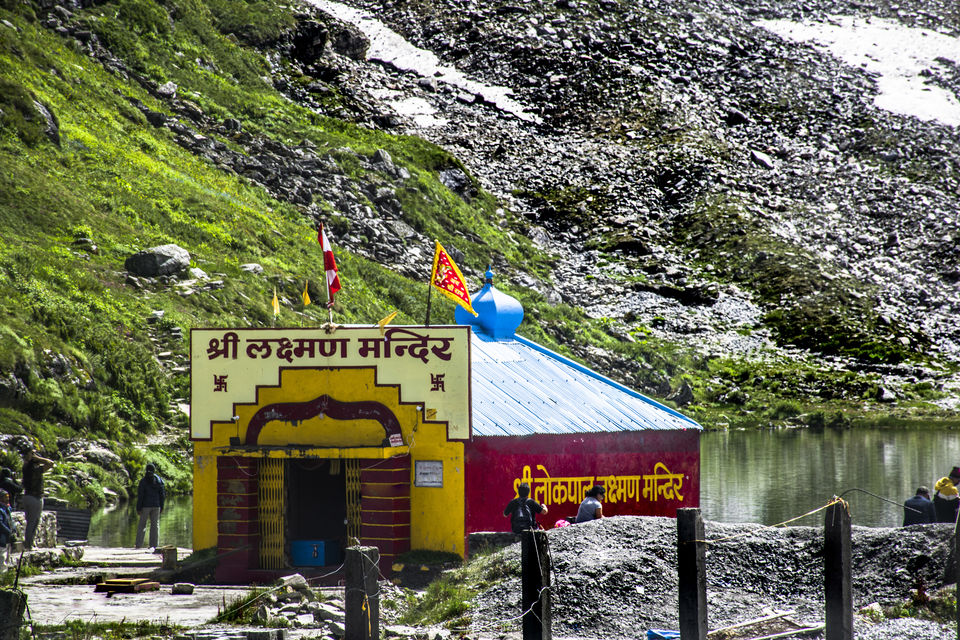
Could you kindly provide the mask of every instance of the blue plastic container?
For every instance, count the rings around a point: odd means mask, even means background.
[[[342,562],[339,541],[335,540],[292,540],[290,544],[291,563],[295,566],[326,566],[337,565]]]

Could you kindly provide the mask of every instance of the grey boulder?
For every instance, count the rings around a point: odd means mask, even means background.
[[[189,267],[190,261],[190,254],[184,249],[174,244],[169,244],[142,250],[127,258],[125,265],[126,270],[135,276],[154,277],[174,274],[182,271]]]

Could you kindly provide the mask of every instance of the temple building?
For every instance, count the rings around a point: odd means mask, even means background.
[[[398,556],[415,548],[464,554],[470,532],[510,530],[502,511],[521,482],[530,483],[532,497],[550,508],[549,521],[574,514],[587,489],[597,483],[606,486],[605,515],[675,515],[677,508],[699,506],[699,425],[681,414],[515,333],[524,316],[520,302],[495,288],[489,271],[485,286],[472,297],[477,317],[457,308],[455,326],[345,326],[333,328],[195,329],[191,332],[191,436],[194,442],[194,549],[215,548],[220,558],[216,578],[229,582],[265,582],[293,568],[308,576],[336,575],[346,545],[378,546],[385,576]]]

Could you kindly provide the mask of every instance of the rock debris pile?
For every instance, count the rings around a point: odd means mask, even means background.
[[[643,637],[647,628],[678,629],[677,604],[676,520],[665,518],[624,516],[549,531],[548,538],[553,571],[553,629],[555,637],[576,638],[632,639]],[[823,527],[764,528],[757,525],[706,522],[708,625],[712,629],[762,617],[764,608],[795,611],[794,618],[812,625],[824,621],[823,568]],[[852,527],[854,611],[875,603],[885,606],[907,602],[919,583],[929,592],[942,585],[950,557],[951,526],[926,525],[901,529]],[[479,596],[471,613],[477,634],[494,638],[499,631],[511,633],[519,629],[517,622],[499,623],[519,616],[519,543],[494,554],[486,561],[506,563],[510,577]],[[888,620],[878,624],[859,614],[856,618],[857,638],[909,638],[913,640],[955,637],[955,629],[920,620]]]

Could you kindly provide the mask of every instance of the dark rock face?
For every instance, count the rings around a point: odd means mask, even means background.
[[[313,20],[304,20],[299,22],[293,40],[293,50],[292,54],[295,59],[304,64],[313,64],[320,59],[329,40],[329,34],[325,26]]]
[[[449,189],[462,197],[467,198],[471,196],[475,191],[469,179],[463,171],[456,168],[442,170],[438,173],[438,177],[443,184]]]
[[[132,275],[144,277],[154,277],[177,274],[190,266],[190,255],[186,250],[174,244],[168,244],[143,250],[127,258],[125,262],[125,267]]]
[[[331,35],[331,45],[334,51],[339,54],[356,61],[364,61],[369,47],[369,41],[357,28],[351,25],[341,23],[335,27]]]
[[[59,123],[56,117],[53,113],[47,106],[40,102],[35,100],[33,104],[38,115],[44,124],[44,133],[50,141],[59,147],[60,143]]]
[[[674,402],[679,406],[685,406],[691,403],[694,399],[693,391],[687,382],[683,382],[678,390],[667,399]]]

